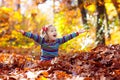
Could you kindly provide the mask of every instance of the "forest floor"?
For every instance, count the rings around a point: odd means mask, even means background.
[[[39,65],[39,60],[36,60],[29,56],[20,55],[20,54],[11,53],[11,49],[6,52],[5,50],[1,48],[0,51],[0,80],[119,80],[120,76],[120,45],[118,44],[114,45],[104,46],[99,46],[95,48],[88,52],[79,52],[72,54],[73,53],[62,55],[60,55],[52,64],[54,65],[48,66],[43,66],[45,67]]]

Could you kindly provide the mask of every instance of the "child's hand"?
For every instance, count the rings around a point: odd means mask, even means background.
[[[79,30],[78,32],[79,34],[82,33],[86,32],[86,30]]]
[[[23,34],[26,32],[22,30],[17,30],[17,32],[19,32]]]

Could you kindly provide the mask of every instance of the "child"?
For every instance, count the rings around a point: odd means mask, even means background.
[[[61,38],[57,38],[57,33],[56,28],[52,25],[48,25],[44,27],[43,27],[41,31],[42,36],[36,35],[38,34],[33,34],[29,32],[25,32],[22,30],[18,31],[20,32],[25,36],[29,37],[30,38],[31,38],[37,42],[41,45],[41,57],[40,58],[42,63],[44,63],[46,61],[50,61],[56,57],[58,56],[58,49],[60,45],[77,36],[81,33],[85,32],[85,30],[80,30],[77,32],[73,32],[73,33],[68,35]]]

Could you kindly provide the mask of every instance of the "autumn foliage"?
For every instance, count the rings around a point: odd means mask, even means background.
[[[0,80],[119,80],[120,76],[120,36],[119,38],[120,30],[120,24],[119,22],[120,18],[119,14],[120,14],[119,0],[0,0],[1,1],[0,6]],[[59,57],[52,61],[52,65],[48,66],[44,66],[39,64],[40,50],[40,46],[37,46],[40,44],[33,43],[35,42],[31,39],[25,37],[21,34],[16,31],[22,29],[25,31],[31,32],[35,34],[40,34],[41,27],[52,22],[53,24],[56,28],[58,33],[58,37],[62,37],[63,36],[84,28],[89,27],[88,32],[89,33],[82,34],[74,39],[60,46],[59,51]],[[97,6],[96,2],[98,1],[101,5],[105,5],[106,15],[106,16],[108,16],[109,29],[107,24],[105,23],[108,21],[99,19],[101,23],[103,21],[104,22],[102,26],[105,26],[105,28],[99,29],[106,33],[105,34],[105,44],[109,46],[101,45],[100,45],[96,47],[96,41],[95,43],[96,35],[96,28],[97,18],[96,18],[98,14],[96,6]],[[47,3],[47,1],[53,1],[52,8],[53,13],[48,12],[50,9],[46,9],[46,13],[42,13],[42,12],[43,11],[38,9],[41,3],[42,4]],[[83,17],[81,12],[81,8],[85,8],[86,13],[87,17],[86,16],[87,22],[87,26],[82,23],[81,18]],[[19,6],[25,4],[24,8],[26,8],[25,12],[21,14],[20,11],[23,8]],[[109,30],[111,38],[109,40],[107,36]],[[83,1],[83,3],[79,4],[78,5],[78,1]],[[32,3],[28,4],[27,1],[32,1]],[[49,16],[46,16],[46,14],[47,12]],[[45,11],[45,7],[41,7],[44,9]],[[50,17],[52,14],[52,18]],[[45,5],[46,6],[49,4]],[[113,45],[108,45],[111,44]]]
[[[24,79],[46,80],[48,79],[53,80],[79,80],[77,79],[86,80],[107,80],[105,79],[112,80],[118,80],[120,75],[120,45],[110,45],[108,46],[99,46],[93,49],[89,52],[79,52],[75,54],[70,53],[72,54],[63,55],[59,56],[52,64],[54,65],[48,66],[44,66],[39,65],[39,60],[36,60],[31,57],[26,55],[27,56],[20,55],[13,53],[11,54],[5,53],[1,51],[0,58],[0,78],[3,79],[17,80]]]

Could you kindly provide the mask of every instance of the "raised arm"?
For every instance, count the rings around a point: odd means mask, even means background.
[[[42,42],[43,38],[40,36],[36,34],[32,34],[31,32],[26,32],[22,30],[19,30],[21,31],[17,31],[21,33],[25,36],[32,39],[41,44],[42,44]]]
[[[77,32],[72,32],[74,33],[61,37],[63,38],[58,38],[58,42],[61,44],[62,44],[76,37],[80,34],[85,32],[85,30],[80,30]]]

